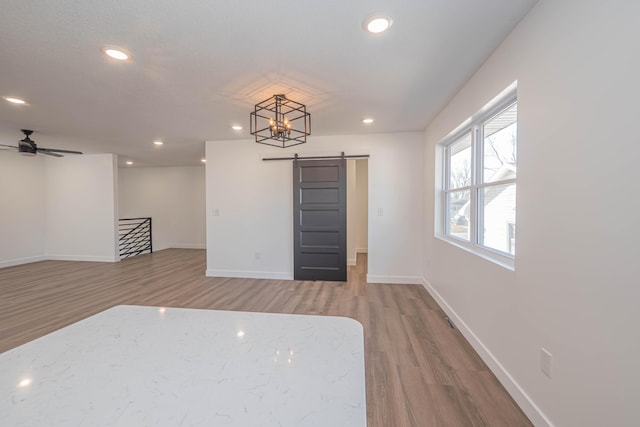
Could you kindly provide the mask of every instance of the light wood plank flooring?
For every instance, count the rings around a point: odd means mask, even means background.
[[[416,285],[383,285],[366,283],[366,255],[359,255],[357,266],[349,269],[349,281],[345,283],[213,278],[204,277],[206,256],[204,250],[171,249],[114,263],[48,261],[0,269],[0,353],[111,307],[123,304],[301,314],[335,315],[355,318],[363,324],[365,333],[365,357],[368,427],[433,426],[531,426],[530,422],[464,338],[443,320],[443,312],[423,288]]]

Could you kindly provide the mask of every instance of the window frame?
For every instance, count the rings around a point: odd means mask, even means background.
[[[436,237],[491,261],[513,270],[516,255],[486,246],[480,232],[479,225],[484,223],[484,207],[480,205],[483,197],[479,194],[487,188],[503,185],[515,185],[517,194],[517,171],[516,177],[492,182],[485,182],[484,175],[484,128],[485,124],[514,104],[518,104],[517,93],[517,87],[515,83],[477,113],[459,126],[439,143],[442,147],[442,177],[440,211],[441,223]],[[466,137],[467,133],[471,135],[471,183],[465,187],[451,188],[451,147],[456,143]],[[451,221],[450,210],[450,194],[461,191],[469,191],[469,240],[450,234]],[[516,141],[516,169],[518,161],[518,146]],[[514,237],[517,226],[516,220],[513,232]],[[516,204],[516,219],[517,217],[517,202]],[[511,225],[506,225],[509,231]],[[510,239],[508,246],[512,246]],[[518,243],[513,241],[515,247]]]

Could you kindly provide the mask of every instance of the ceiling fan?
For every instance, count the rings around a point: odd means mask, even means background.
[[[30,139],[30,135],[34,132],[32,130],[22,129],[21,131],[24,133],[25,137],[24,139],[20,140],[17,146],[6,145],[1,143],[0,146],[13,148],[18,150],[21,154],[26,155],[35,155],[38,153],[44,154],[56,157],[63,157],[63,155],[58,153],[77,154],[83,154],[82,152],[76,151],[57,149],[53,149],[38,147],[34,141]]]

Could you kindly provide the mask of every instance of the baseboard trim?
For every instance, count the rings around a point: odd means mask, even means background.
[[[426,279],[422,277],[421,282],[423,286],[445,312],[465,338],[476,351],[512,397],[535,426],[542,426],[553,427],[552,423],[544,414],[541,410],[499,361],[446,301]]]
[[[364,247],[366,248],[356,248],[356,253],[368,253],[368,248]]]
[[[214,270],[206,269],[206,276],[209,277],[239,278],[262,279],[289,280],[293,280],[293,276],[292,273],[284,272],[274,272],[252,271],[244,271],[222,270]]]
[[[401,276],[379,275],[373,275],[367,274],[367,283],[386,284],[416,284],[420,285],[423,284],[423,278],[418,276]]]
[[[182,249],[206,249],[206,244],[173,244],[169,245],[169,248]]]
[[[47,259],[46,257],[42,256],[34,256],[32,257],[28,257],[9,260],[4,261],[0,261],[0,268],[2,268],[20,265],[36,262],[43,261]]]
[[[120,256],[115,257],[103,256],[89,256],[67,255],[46,255],[46,260],[67,261],[71,261],[94,262],[120,262]]]
[[[348,259],[347,261],[347,265],[350,266],[355,266],[356,264],[356,259]]]

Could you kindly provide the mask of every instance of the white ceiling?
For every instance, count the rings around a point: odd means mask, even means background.
[[[161,0],[3,0],[0,9],[0,96],[19,96],[31,104],[23,107],[0,101],[0,144],[15,144],[21,137],[20,128],[35,129],[33,139],[42,147],[76,149],[91,153],[113,153],[140,166],[196,165],[203,156],[205,140],[249,139],[249,114],[255,104],[279,92],[307,105],[312,119],[312,135],[331,135],[425,130],[427,124],[522,18],[537,0]],[[393,25],[387,33],[375,35],[364,32],[361,22],[373,12],[385,12],[393,18]],[[122,64],[104,56],[100,49],[106,45],[122,46],[132,53],[132,61]],[[365,115],[375,117],[375,123],[367,126],[360,122]],[[238,122],[245,127],[240,133],[232,130],[230,126]],[[152,145],[155,138],[165,141],[162,147]]]

